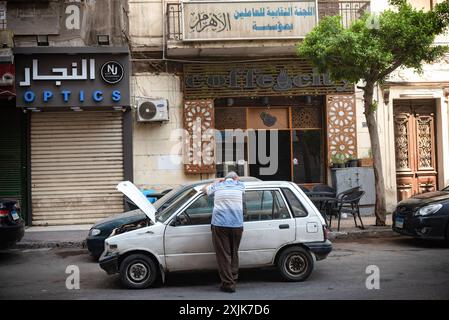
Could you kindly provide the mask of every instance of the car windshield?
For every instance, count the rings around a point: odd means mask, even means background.
[[[159,213],[157,214],[156,219],[159,222],[163,223],[176,211],[184,204],[186,200],[187,200],[196,194],[198,192],[193,188],[188,188],[178,196],[176,200],[168,207],[163,210]]]
[[[445,191],[449,191],[449,186],[448,186],[443,189],[441,190]]]
[[[183,189],[186,186],[181,186],[173,189],[169,192],[156,201],[153,205],[156,209],[157,210],[165,203],[168,201]]]

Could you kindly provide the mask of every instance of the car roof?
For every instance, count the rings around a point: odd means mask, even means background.
[[[190,182],[182,185],[182,186],[187,187],[193,187],[202,185],[209,184],[221,178],[213,178],[215,179],[199,180],[201,181]],[[243,176],[239,178],[241,179],[240,180],[246,183],[251,182],[259,182],[263,181],[255,177],[249,176]]]
[[[250,188],[265,187],[287,187],[291,185],[292,183],[293,182],[285,181],[264,181],[260,180],[258,181],[243,181],[246,187]],[[200,184],[195,187],[198,187],[204,185],[206,185],[205,182],[204,184]]]

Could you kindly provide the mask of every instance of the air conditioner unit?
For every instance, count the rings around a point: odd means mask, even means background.
[[[164,99],[158,99],[142,98],[137,100],[137,122],[152,122],[169,121],[169,113],[168,100]]]

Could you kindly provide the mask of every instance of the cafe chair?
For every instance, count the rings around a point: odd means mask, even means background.
[[[330,209],[330,220],[329,227],[331,227],[332,221],[332,216],[334,215],[338,217],[338,226],[337,230],[340,230],[341,213],[347,213],[352,215],[354,219],[355,225],[358,228],[364,229],[363,222],[360,215],[360,209],[359,204],[361,199],[366,191],[354,190],[350,192],[345,192],[340,198],[336,200],[334,207]],[[356,216],[360,219],[361,226],[358,226]]]

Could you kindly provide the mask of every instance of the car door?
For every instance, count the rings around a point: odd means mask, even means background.
[[[216,261],[211,234],[211,219],[213,207],[213,198],[203,194],[201,194],[192,201],[187,207],[177,214],[177,218],[167,225],[164,238],[166,264],[169,271],[197,270],[204,269],[212,269],[216,268]]]
[[[295,221],[292,217],[280,189],[274,189],[246,190],[244,198],[244,230],[239,252],[240,262],[240,266],[256,266],[270,264],[277,249],[287,243],[295,241]]]

